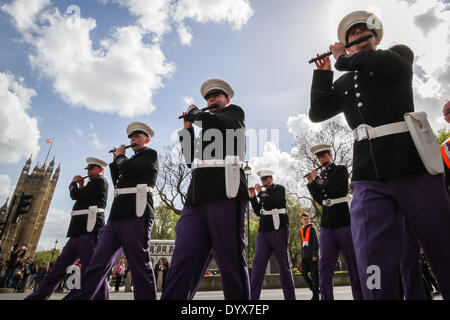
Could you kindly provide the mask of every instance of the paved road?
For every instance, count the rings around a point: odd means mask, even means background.
[[[194,300],[224,300],[223,291],[203,291],[197,293]],[[283,294],[281,289],[264,289],[261,294],[261,300],[284,300]],[[353,300],[350,286],[334,287],[334,295],[336,300]],[[112,290],[110,293],[110,300],[133,300],[133,294],[129,292],[122,292],[116,293]],[[296,296],[297,300],[310,300],[312,296],[311,290],[304,288],[298,288],[296,291]],[[0,293],[0,300],[21,300],[28,294],[22,293],[10,294]],[[49,298],[52,300],[60,300],[67,294],[60,294],[56,293]],[[435,296],[434,300],[442,300],[442,296]],[[158,300],[161,294],[158,293]]]

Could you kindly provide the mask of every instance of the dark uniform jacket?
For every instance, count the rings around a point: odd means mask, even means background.
[[[268,211],[273,209],[277,209],[286,208],[285,188],[281,185],[273,184],[267,191],[262,191],[258,193],[257,197],[251,198],[250,201],[253,209],[256,215],[260,217],[259,231],[264,233],[274,231],[274,227],[272,215],[261,215],[261,209]],[[279,214],[280,224],[279,229],[285,228],[289,228],[289,221],[288,216],[286,211],[286,214]]]
[[[307,258],[318,257],[319,247],[319,242],[316,230],[313,224],[312,223],[307,226],[301,228],[311,228],[310,233],[309,241],[307,246],[303,246],[303,242],[302,240],[302,245],[301,254],[302,258]],[[300,239],[302,239],[301,236],[301,230],[300,233]],[[306,230],[304,230],[305,234],[306,236]]]
[[[215,114],[204,112],[200,112],[196,114],[192,112],[185,116],[185,120],[201,125],[202,129],[198,137],[194,138],[194,129],[183,129],[179,131],[180,140],[185,160],[188,167],[190,167],[194,159],[204,160],[211,159],[225,159],[226,155],[237,155],[242,162],[245,157],[245,148],[246,144],[245,129],[245,115],[243,110],[237,105],[229,105],[220,112]],[[193,170],[190,184],[188,190],[185,205],[190,206],[197,205],[213,201],[228,199],[226,194],[225,183],[225,168],[215,167],[217,168],[197,168]],[[248,200],[248,194],[247,183],[243,168],[240,171],[240,184],[237,198]],[[219,138],[217,142],[214,133],[220,133],[223,141],[223,151],[213,146],[219,146]],[[207,133],[212,134],[213,138],[206,137]]]
[[[101,176],[91,180],[82,188],[78,188],[78,184],[76,182],[72,182],[69,187],[70,195],[71,199],[76,200],[72,210],[82,210],[87,209],[91,206],[96,206],[103,209],[106,207],[108,194],[108,183],[105,177]],[[88,215],[81,215],[77,216],[73,216],[70,222],[67,237],[74,237],[88,233],[87,226]],[[97,234],[105,224],[104,212],[99,212],[97,215],[96,223],[93,230],[90,232]]]
[[[330,199],[335,199],[347,196],[348,190],[348,183],[349,175],[346,167],[342,165],[337,165],[333,163],[327,168],[322,170],[321,174],[312,183],[307,185],[307,187],[314,200],[321,205],[323,200]],[[322,207],[321,227],[333,230],[341,227],[350,226],[350,220],[349,207],[347,202],[334,204],[332,207],[326,206]]]
[[[119,155],[109,166],[111,172],[111,176],[115,186],[115,189],[136,187],[139,184],[147,184],[150,188],[155,186],[158,173],[158,156],[156,151],[150,148],[145,148],[135,153],[132,157],[128,158],[124,155]],[[117,221],[136,217],[136,194],[122,194],[114,198],[111,209],[108,221]],[[149,191],[147,194],[147,205],[143,216],[154,217],[154,208],[152,195]]]
[[[412,64],[406,56],[390,50],[373,50],[339,57],[335,65],[336,69],[340,71],[348,71],[333,83],[333,72],[328,70],[314,70],[311,93],[311,107],[309,111],[309,116],[312,122],[321,122],[343,112],[349,125],[352,130],[361,124],[367,124],[373,127],[403,121],[405,113],[414,111],[412,84],[413,73]],[[353,156],[353,181],[372,180],[386,180],[426,172],[418,154],[409,132],[406,132],[354,143]],[[413,54],[411,50],[406,47],[409,53]]]

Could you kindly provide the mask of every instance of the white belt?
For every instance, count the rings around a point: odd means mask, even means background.
[[[97,217],[97,213],[104,212],[104,208],[97,208],[97,206],[91,206],[87,209],[71,211],[71,216],[88,215],[87,224],[87,231],[90,232],[94,229],[96,223]]]
[[[237,165],[241,166],[243,163],[242,161],[238,160],[240,158],[236,157],[226,157],[226,159],[210,159],[204,160],[194,159],[191,166],[193,169],[200,168],[205,168],[222,167],[226,167],[226,165]]]
[[[203,168],[224,168],[225,180],[225,188],[226,194],[229,199],[232,199],[236,197],[238,193],[240,184],[240,169],[242,168],[243,162],[236,156],[227,155],[224,159],[208,159],[206,160],[194,159],[191,166],[192,169]]]
[[[135,187],[125,188],[119,188],[114,190],[114,197],[116,197],[123,194],[136,194],[136,215],[137,217],[141,217],[144,213],[147,206],[147,194],[148,192],[152,193],[154,189],[150,187],[146,184],[139,184]]]
[[[118,195],[127,194],[136,194],[137,192],[137,187],[131,187],[129,188],[123,188],[115,189],[114,192],[114,197],[117,197]],[[154,191],[154,189],[146,185],[144,186],[147,186],[147,192],[149,192],[153,193]]]
[[[405,121],[400,122],[392,123],[376,127],[372,127],[366,124],[360,124],[357,128],[353,130],[353,136],[356,141],[368,140],[377,138],[389,135],[407,132],[409,131],[408,127]]]
[[[71,211],[71,216],[87,215],[88,214],[91,212],[89,209],[85,209],[83,210],[79,210]],[[104,212],[104,209],[96,208],[95,213]]]
[[[322,205],[330,207],[336,204],[341,203],[348,202],[349,200],[348,196],[334,199],[327,199],[322,201]]]
[[[286,214],[286,210],[285,208],[281,208],[279,209],[274,209],[267,211],[263,209],[261,212],[264,215],[272,215],[273,222],[275,230],[277,230],[279,229],[280,221],[279,215],[282,214]]]

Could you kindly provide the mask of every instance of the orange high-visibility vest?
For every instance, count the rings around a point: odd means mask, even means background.
[[[311,225],[307,225],[309,226],[303,227],[300,230],[302,240],[302,244],[303,246],[307,246],[309,243],[309,239],[310,235]],[[306,232],[305,230],[306,228]]]
[[[448,168],[450,169],[450,138],[440,146],[442,156],[445,163]]]

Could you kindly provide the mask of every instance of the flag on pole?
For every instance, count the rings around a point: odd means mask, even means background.
[[[50,146],[49,149],[49,150],[46,157],[45,162],[45,164],[47,160],[51,150],[54,140],[54,138],[52,139],[48,139],[44,141]]]

